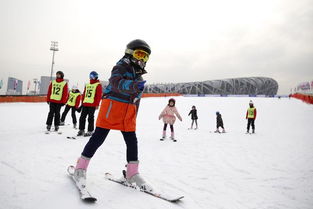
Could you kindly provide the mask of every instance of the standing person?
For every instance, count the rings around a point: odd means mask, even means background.
[[[222,116],[219,112],[218,110],[216,113],[216,129],[215,133],[220,133],[219,128],[220,127],[222,128],[222,132],[225,133],[225,129],[224,129]]]
[[[54,118],[54,123],[55,129],[53,130],[57,131],[59,130],[60,118],[60,110],[62,106],[66,103],[68,95],[68,85],[66,81],[64,81],[64,73],[61,71],[57,71],[56,74],[56,79],[52,81],[51,82],[48,88],[47,98],[47,102],[49,105],[49,111],[46,123],[47,127],[46,127],[48,132],[49,130],[50,132],[52,124]]]
[[[182,119],[175,106],[176,101],[175,100],[174,98],[170,98],[167,105],[164,109],[159,116],[159,121],[162,117],[164,122],[162,138],[161,140],[164,140],[166,137],[166,133],[167,125],[170,124],[171,133],[171,137],[170,138],[174,141],[176,141],[174,135],[174,128],[173,126],[176,120],[175,114],[177,116],[180,121],[182,121]]]
[[[143,40],[136,39],[128,43],[124,56],[121,58],[113,68],[109,80],[109,84],[105,90],[97,120],[95,131],[85,146],[80,158],[78,159],[74,174],[74,178],[81,184],[85,185],[86,181],[86,171],[91,158],[92,158],[96,151],[103,143],[111,129],[120,130],[126,144],[126,159],[127,163],[125,176],[124,177],[125,181],[131,184],[135,182],[137,186],[144,190],[152,191],[152,187],[148,185],[138,172],[139,161],[138,160],[138,152],[136,132],[136,118],[142,93],[144,89],[145,82],[141,76],[146,73],[145,66],[151,52],[149,45]]]
[[[195,130],[198,129],[197,118],[198,120],[197,111],[197,110],[195,106],[193,104],[192,109],[189,113],[188,116],[191,115],[192,122],[191,124],[191,128],[189,129],[193,129],[193,125],[195,121],[196,126]]]
[[[94,130],[94,114],[96,110],[97,109],[98,109],[102,94],[102,85],[101,85],[99,80],[98,79],[98,73],[94,71],[91,71],[89,75],[90,80],[90,84],[86,84],[82,97],[82,106],[81,113],[79,121],[79,131],[77,135],[78,136],[91,136]],[[88,117],[88,126],[87,133],[85,133],[85,126],[87,115]]]
[[[252,126],[252,133],[255,133],[255,124],[254,124],[256,117],[257,113],[256,108],[255,108],[253,103],[251,99],[249,103],[249,108],[247,109],[246,116],[247,121],[248,119],[247,129],[247,133],[249,133],[250,125]]]
[[[79,107],[81,99],[81,94],[77,86],[73,85],[72,90],[70,91],[67,103],[63,113],[62,113],[60,125],[61,126],[65,125],[64,121],[65,121],[66,116],[70,109],[71,109],[71,113],[73,125],[73,128],[76,129],[77,127],[77,121],[75,112],[79,109]]]

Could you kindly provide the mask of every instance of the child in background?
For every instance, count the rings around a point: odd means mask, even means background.
[[[90,82],[86,85],[82,96],[82,100],[81,113],[79,121],[79,131],[77,135],[78,136],[90,136],[93,134],[94,128],[94,116],[95,112],[98,108],[101,100],[102,94],[102,86],[99,80],[98,79],[98,73],[94,71],[91,71],[89,75]],[[88,115],[88,126],[87,131],[85,134],[85,129],[86,119]]]
[[[161,140],[164,140],[166,137],[166,133],[167,125],[170,124],[171,133],[171,137],[170,138],[175,142],[177,141],[174,136],[174,129],[173,125],[174,125],[176,119],[175,115],[177,116],[180,121],[182,121],[182,119],[175,106],[176,101],[174,100],[176,99],[171,98],[170,100],[169,98],[168,104],[164,109],[159,116],[159,121],[162,117],[164,123],[163,132]]]
[[[255,108],[253,103],[251,99],[249,103],[249,108],[247,110],[246,114],[246,118],[248,121],[247,128],[247,132],[245,133],[249,133],[250,125],[252,126],[252,133],[255,133],[255,124],[254,124],[256,117],[257,113],[256,108]]]
[[[66,106],[63,113],[62,114],[60,125],[60,126],[64,126],[65,125],[65,121],[64,123],[67,114],[71,108],[71,113],[73,125],[73,128],[76,129],[77,127],[77,120],[75,112],[78,111],[81,99],[81,94],[77,87],[78,86],[73,85],[72,89],[69,94],[68,100],[66,104]]]
[[[68,94],[68,85],[66,81],[64,79],[64,73],[61,71],[57,71],[56,74],[56,79],[51,81],[51,82],[48,88],[47,99],[47,103],[49,106],[49,111],[46,123],[47,127],[46,126],[47,130],[46,134],[50,132],[53,120],[54,118],[54,126],[55,126],[54,130],[57,131],[59,130],[60,120],[60,110],[62,106],[64,106],[67,100]]]
[[[224,129],[222,117],[220,113],[219,112],[218,110],[216,113],[216,129],[215,133],[221,133],[219,130],[219,127],[223,128],[222,129],[222,133],[226,133],[225,132],[225,129]]]
[[[189,112],[188,116],[191,115],[192,122],[191,124],[191,128],[189,129],[193,129],[193,125],[195,121],[196,126],[195,130],[198,129],[197,118],[198,120],[197,111],[197,110],[195,106],[192,106],[192,110]]]

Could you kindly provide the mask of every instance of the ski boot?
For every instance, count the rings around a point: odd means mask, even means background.
[[[79,133],[78,131],[77,136],[84,136],[84,132],[85,134],[84,130],[79,130]]]
[[[90,159],[83,156],[81,156],[78,160],[75,168],[74,175],[75,180],[79,185],[84,186],[86,185],[86,172]]]
[[[249,130],[248,128],[246,134],[249,134]]]
[[[48,133],[51,129],[51,125],[47,125],[46,130],[47,128]]]
[[[77,124],[75,124],[77,123],[73,124],[73,128],[76,129],[77,129]]]
[[[60,121],[59,127],[60,126],[64,126],[65,124],[65,122],[64,121]]]
[[[174,132],[171,132],[171,137],[170,137],[175,143],[177,141],[174,136]]]
[[[54,131],[57,132],[59,131],[59,126],[55,126]]]
[[[226,133],[225,129],[223,129],[222,133]]]
[[[252,128],[252,134],[256,133],[255,132],[254,128],[253,130]]]
[[[166,137],[166,131],[163,131],[162,138],[159,140],[164,141]]]
[[[124,176],[129,184],[131,184],[135,183],[141,190],[151,192],[153,191],[153,188],[148,184],[146,182],[140,175],[138,171],[138,167],[139,161],[130,161],[127,165],[127,171],[122,173],[124,174]]]
[[[220,133],[219,129],[216,129],[217,130],[213,132],[215,133]]]
[[[94,131],[87,131],[84,135],[84,137],[92,136],[93,132]]]

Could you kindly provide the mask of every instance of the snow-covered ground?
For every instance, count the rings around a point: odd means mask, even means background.
[[[104,173],[109,171],[116,176],[120,176],[125,164],[125,145],[120,132],[112,130],[105,142],[99,149],[90,164],[87,177],[90,191],[98,198],[98,202],[90,206],[79,199],[78,192],[67,175],[66,169],[68,165],[75,163],[88,139],[82,138],[73,141],[65,137],[75,135],[77,131],[68,126],[62,127],[63,135],[52,134],[44,135],[48,107],[47,103],[0,103],[0,209],[11,209],[100,208],[121,209],[128,208],[145,209],[150,208],[161,209],[165,208],[212,209],[313,209],[313,106],[294,99],[260,98],[252,98],[258,111],[256,123],[256,135],[245,134],[246,128],[245,114],[250,98],[220,98],[210,97],[194,98],[176,97],[176,105],[183,118],[183,122],[177,121],[174,127],[178,141],[175,143],[169,140],[163,142],[159,140],[163,124],[157,117],[167,103],[168,98],[144,98],[141,103],[137,122],[138,130],[140,169],[141,173],[157,190],[186,196],[181,202],[175,204],[164,201],[108,181],[104,179]],[[192,105],[196,105],[199,117],[199,130],[188,130],[191,121],[188,115]],[[221,111],[227,133],[223,134],[215,134],[215,111]],[[66,122],[71,124],[71,118],[69,113]]]

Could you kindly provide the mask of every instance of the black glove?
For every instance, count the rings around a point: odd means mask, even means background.
[[[47,102],[48,106],[50,103],[48,100]]]

